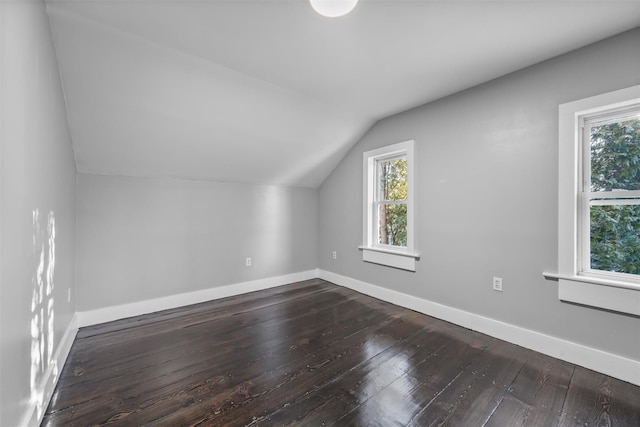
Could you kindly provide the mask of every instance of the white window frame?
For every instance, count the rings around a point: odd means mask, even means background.
[[[363,261],[410,271],[416,271],[416,261],[420,255],[416,251],[414,226],[415,210],[415,182],[414,141],[411,140],[363,152],[363,243],[359,248],[363,253]],[[407,247],[401,247],[377,243],[378,229],[378,207],[380,202],[375,199],[378,188],[378,163],[406,156],[407,164]]]
[[[585,164],[587,156],[583,150],[585,136],[583,130],[585,119],[609,112],[627,109],[640,103],[640,85],[563,104],[559,108],[559,150],[558,227],[558,273],[544,273],[545,277],[558,279],[560,300],[636,315],[640,315],[640,282],[636,276],[619,273],[609,273],[585,268],[585,258],[590,251],[588,247],[589,233],[588,226],[590,193],[582,189],[586,187],[588,191],[591,183],[585,183],[588,178]]]
[[[599,205],[603,206],[622,205],[640,205],[640,191],[611,191],[591,192],[591,166],[590,135],[589,128],[592,124],[596,125],[624,120],[625,116],[632,118],[632,114],[640,119],[640,101],[630,107],[608,109],[597,114],[583,114],[578,117],[578,127],[582,162],[580,170],[581,178],[578,182],[581,205],[578,212],[578,225],[579,229],[578,240],[579,253],[578,258],[578,274],[608,280],[618,280],[640,284],[640,275],[604,271],[592,269],[590,258],[591,254],[590,211],[591,206]]]

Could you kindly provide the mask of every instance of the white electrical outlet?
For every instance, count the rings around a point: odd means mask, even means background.
[[[503,279],[499,277],[493,277],[493,290],[501,292],[503,291]]]
[[[68,288],[68,292],[67,297],[68,302],[72,301],[71,300],[71,290],[72,289]]]
[[[252,265],[252,260],[249,256],[247,259],[246,257],[245,266],[247,267],[251,267]]]
[[[334,251],[332,253],[332,257],[335,261],[337,258],[337,253],[338,252]]]

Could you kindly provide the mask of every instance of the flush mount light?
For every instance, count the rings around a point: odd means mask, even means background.
[[[355,7],[358,1],[359,0],[309,0],[312,7],[317,13],[323,16],[328,17],[340,17],[345,15],[352,11]]]

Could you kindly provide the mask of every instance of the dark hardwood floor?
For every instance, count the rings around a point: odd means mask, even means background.
[[[366,296],[318,279],[268,290],[80,329],[43,421],[43,426],[270,426],[274,425],[337,426],[640,426],[640,387],[402,308]]]

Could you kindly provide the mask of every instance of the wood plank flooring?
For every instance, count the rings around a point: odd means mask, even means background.
[[[318,279],[234,297],[80,329],[43,421],[42,426],[279,426],[283,425],[334,426],[640,426],[640,387],[402,308],[369,297]]]

